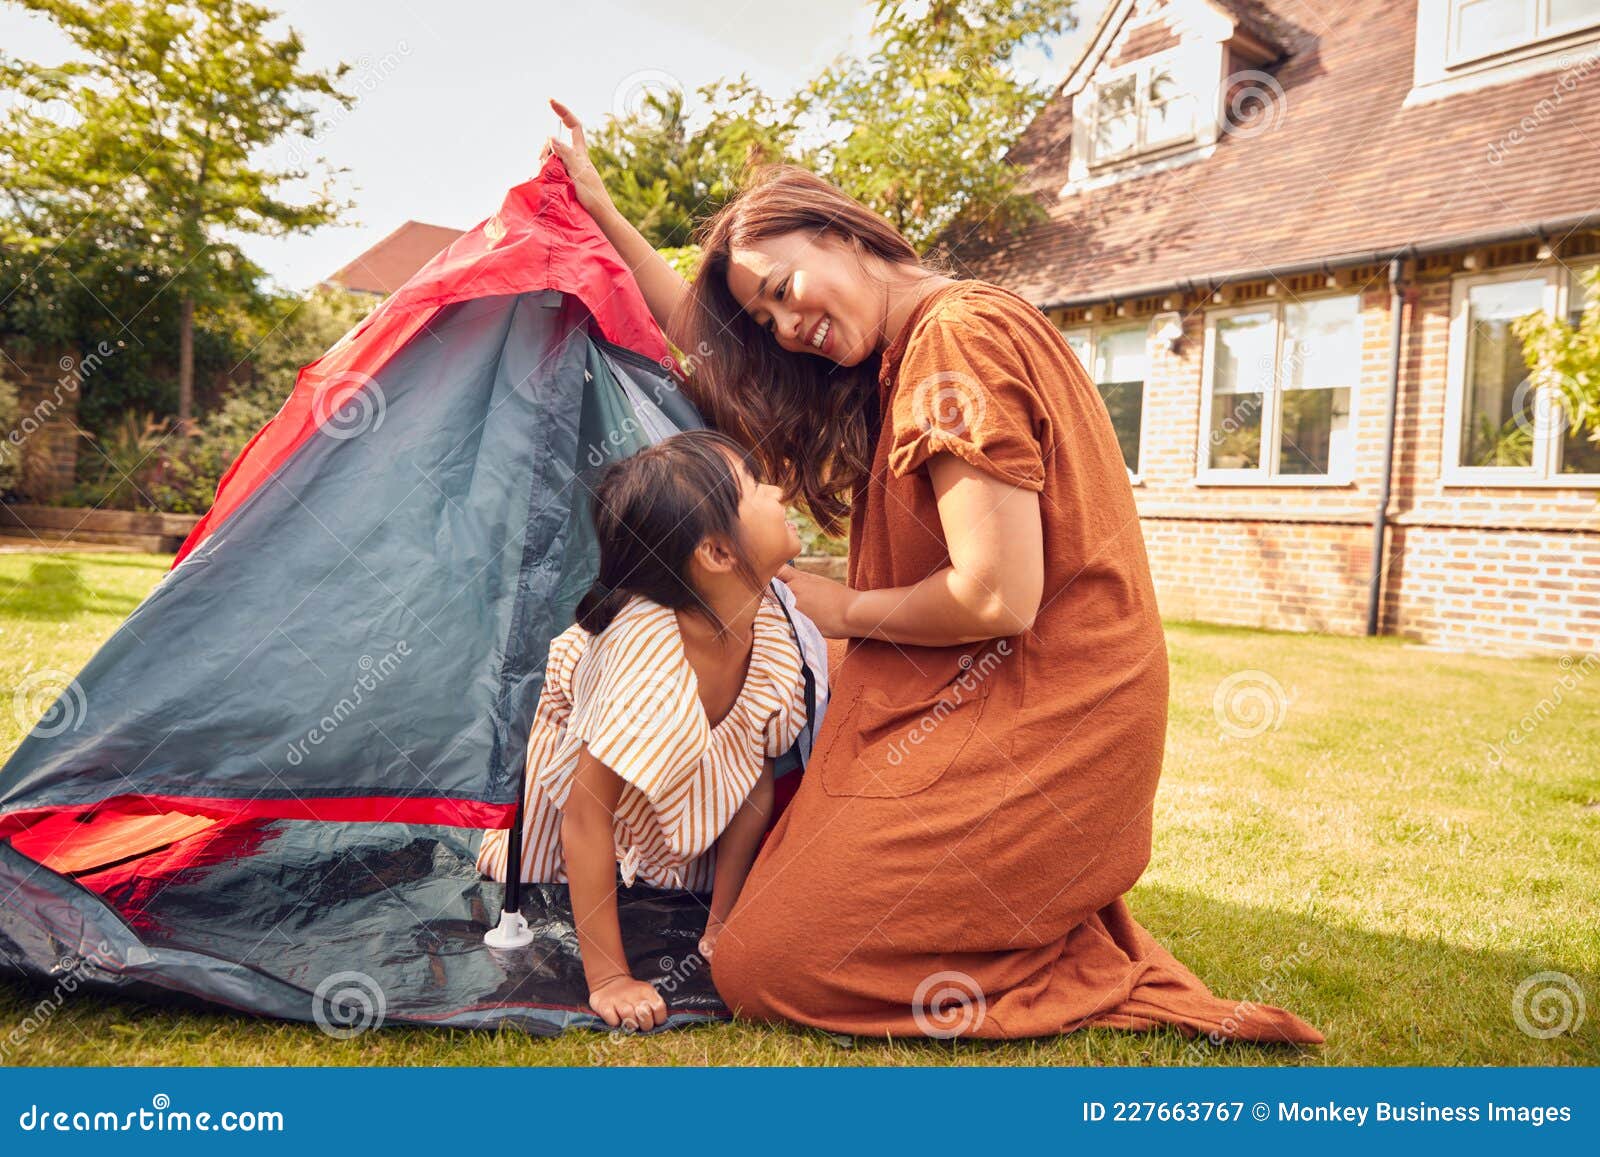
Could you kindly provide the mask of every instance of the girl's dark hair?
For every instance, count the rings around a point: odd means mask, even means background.
[[[671,324],[682,349],[694,351],[694,397],[712,425],[745,443],[789,499],[802,501],[823,532],[837,534],[850,507],[850,492],[869,473],[877,430],[879,356],[876,352],[854,367],[837,366],[819,357],[786,352],[742,308],[727,286],[731,249],[792,231],[834,235],[863,255],[871,254],[895,264],[924,266],[915,249],[889,222],[828,182],[794,165],[770,165],[754,170],[744,188],[696,231],[702,254],[695,277]]]
[[[589,500],[600,555],[597,579],[577,605],[577,623],[593,635],[605,630],[632,595],[640,595],[670,609],[687,609],[703,615],[719,631],[725,627],[688,580],[689,561],[697,546],[709,535],[723,536],[734,552],[739,573],[755,585],[760,582],[742,544],[738,513],[743,491],[733,462],[743,462],[755,477],[761,476],[743,449],[730,438],[707,429],[676,434],[604,468]]]

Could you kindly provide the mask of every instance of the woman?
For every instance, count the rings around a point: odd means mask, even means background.
[[[1166,650],[1132,492],[1104,403],[1058,332],[1036,309],[1002,288],[932,272],[889,223],[818,178],[787,166],[766,169],[702,229],[702,263],[692,285],[678,276],[611,204],[572,113],[551,101],[573,139],[551,140],[587,208],[632,269],[655,318],[694,362],[695,397],[714,424],[751,447],[769,473],[828,530],[849,518],[849,584],[786,571],[802,608],[828,636],[849,640],[808,771],[757,860],[718,944],[712,978],[735,1013],[853,1033],[1014,1038],[1066,1032],[1088,1024],[1145,1029],[1164,1022],[1220,1037],[1316,1043],[1321,1034],[1283,1009],[1220,1000],[1133,920],[1121,898],[1145,869],[1164,740],[1168,686]]]

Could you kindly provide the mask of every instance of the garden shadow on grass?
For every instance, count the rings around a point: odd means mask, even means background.
[[[20,581],[6,600],[7,617],[45,623],[56,623],[90,613],[125,618],[141,603],[141,597],[92,586],[85,582],[80,562],[61,559],[31,562],[26,578]]]

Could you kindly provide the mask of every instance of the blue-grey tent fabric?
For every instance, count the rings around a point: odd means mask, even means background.
[[[519,791],[522,758],[550,639],[566,626],[597,565],[587,503],[594,477],[609,461],[701,420],[658,364],[599,339],[576,300],[544,292],[471,300],[448,308],[365,385],[341,432],[312,436],[224,523],[160,583],[79,674],[76,727],[27,737],[0,773],[0,811],[89,804],[127,794],[242,800],[371,797],[513,802]],[[257,820],[226,824],[229,855],[190,864],[154,882],[125,882],[101,894],[39,865],[0,840],[0,972],[51,985],[68,970],[81,986],[310,1021],[330,976],[363,975],[382,992],[389,1021],[488,1027],[507,1022],[539,1033],[601,1023],[589,1013],[564,888],[524,888],[522,909],[541,937],[531,949],[499,954],[482,945],[504,892],[475,873],[476,831],[435,825]],[[676,1025],[724,1014],[693,947],[705,923],[704,897],[631,888],[621,895],[625,940],[642,976],[662,983]]]

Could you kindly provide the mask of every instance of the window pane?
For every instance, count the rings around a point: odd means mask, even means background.
[[[1192,94],[1184,90],[1169,69],[1161,68],[1152,71],[1147,89],[1147,118],[1145,140],[1147,145],[1187,138],[1193,134],[1195,102]]]
[[[1084,330],[1063,331],[1063,337],[1081,365],[1088,371],[1089,367],[1089,332]]]
[[[1208,466],[1213,469],[1255,469],[1261,465],[1262,402],[1272,377],[1276,350],[1276,329],[1272,311],[1232,315],[1214,322],[1215,347],[1210,414]]]
[[[1131,150],[1136,143],[1137,121],[1137,78],[1131,76],[1101,87],[1098,98],[1094,152],[1096,158],[1112,157]]]
[[[1540,279],[1475,286],[1469,291],[1463,417],[1460,456],[1462,466],[1491,467],[1526,467],[1533,463],[1533,392],[1517,390],[1528,377],[1520,342],[1510,330],[1513,320],[1542,307],[1545,283]]]
[[[1454,53],[1461,57],[1474,57],[1514,47],[1533,38],[1533,31],[1528,25],[1529,7],[1526,0],[1458,0],[1455,13]]]
[[[1575,421],[1570,410],[1565,406],[1559,411],[1563,425],[1561,456],[1561,474],[1600,474],[1600,443],[1589,440],[1596,430],[1587,424],[1584,414],[1578,414]],[[1570,274],[1569,321],[1575,327],[1579,325],[1587,298],[1587,289],[1575,270]],[[1596,4],[1591,0],[1591,5],[1600,9],[1600,4]]]
[[[1600,23],[1600,0],[1546,0],[1545,18],[1547,31],[1560,32]]]
[[[1095,381],[1109,413],[1128,471],[1137,473],[1139,464],[1139,443],[1142,419],[1142,399],[1148,361],[1147,328],[1141,327],[1100,333],[1095,345]]]
[[[1281,475],[1344,475],[1350,471],[1353,446],[1348,420],[1351,394],[1360,372],[1359,296],[1347,295],[1286,305],[1282,376],[1283,390],[1277,468]]]

